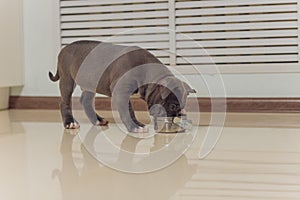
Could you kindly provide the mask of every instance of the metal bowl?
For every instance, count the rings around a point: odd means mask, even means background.
[[[171,117],[156,117],[158,118],[154,118],[154,128],[157,133],[163,133],[167,134],[178,133],[182,133],[191,128],[192,124],[191,120],[187,120],[186,117],[175,117],[177,118]]]

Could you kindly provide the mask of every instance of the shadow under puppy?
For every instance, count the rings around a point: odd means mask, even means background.
[[[152,54],[146,50],[136,46],[124,46],[96,41],[78,41],[65,46],[60,52],[58,57],[57,72],[55,76],[49,71],[49,76],[52,81],[56,81],[60,80],[59,85],[61,96],[60,108],[65,129],[74,129],[79,128],[79,123],[73,118],[71,102],[72,94],[76,85],[79,85],[82,91],[80,101],[89,120],[95,125],[108,125],[107,121],[95,112],[94,103],[95,94],[97,93],[112,97],[113,105],[116,105],[118,111],[121,119],[129,132],[149,132],[143,123],[139,122],[136,118],[130,102],[130,95],[138,93],[142,99],[146,101],[151,116],[156,117],[174,117],[179,116],[186,103],[187,94],[196,92],[189,85],[175,77],[169,69],[165,66]]]

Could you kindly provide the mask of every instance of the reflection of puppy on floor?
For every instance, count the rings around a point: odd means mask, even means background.
[[[72,112],[71,98],[75,85],[79,85],[82,90],[81,102],[90,121],[95,125],[107,125],[107,121],[96,113],[94,107],[94,98],[96,93],[102,94],[113,98],[121,119],[129,132],[149,132],[143,123],[139,122],[136,118],[130,102],[130,96],[135,93],[138,93],[142,99],[146,101],[151,116],[157,117],[166,116],[172,117],[179,116],[181,111],[185,106],[187,95],[196,92],[188,84],[176,78],[167,67],[162,64],[155,56],[146,50],[135,46],[123,46],[95,41],[78,41],[64,47],[59,54],[56,75],[49,73],[49,76],[52,81],[59,81],[61,96],[60,107],[64,125],[68,129],[79,128],[79,124],[74,118]]]
[[[83,146],[81,147],[84,161],[84,166],[80,173],[75,164],[72,154],[72,147],[75,136],[64,133],[63,136],[61,146],[61,150],[63,162],[62,170],[55,170],[53,173],[53,177],[57,177],[60,182],[63,198],[65,200],[87,199],[92,200],[104,199],[113,200],[125,199],[140,200],[142,199],[147,200],[164,200],[168,199],[187,183],[195,172],[194,168],[188,164],[186,156],[183,156],[170,166],[159,171],[151,173],[137,175],[118,172],[106,167],[101,167],[98,161],[91,156]],[[131,141],[127,138],[124,140],[122,145],[129,146],[140,140],[131,137],[135,142]],[[92,132],[89,132],[87,136],[91,140],[97,136],[96,129],[92,129]]]
[[[72,155],[73,149],[72,151],[73,140],[76,135],[77,134],[69,134],[71,133],[66,131],[63,133],[63,137],[62,139],[60,152],[61,152],[62,159],[63,163],[61,171],[57,169],[52,172],[52,177],[54,178],[58,178],[59,182],[60,182],[63,198],[65,200],[81,200],[79,193],[80,189],[79,176],[79,172],[78,172],[73,159]]]

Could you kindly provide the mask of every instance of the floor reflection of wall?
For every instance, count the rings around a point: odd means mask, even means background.
[[[0,111],[0,199],[19,199],[20,196],[24,197],[24,199],[29,199],[28,188],[29,188],[26,174],[28,169],[27,162],[26,151],[26,134],[16,134],[22,132],[23,128],[21,124],[12,124],[9,115],[9,111]]]
[[[90,200],[97,199],[118,200],[122,199],[139,200],[143,199],[144,200],[167,200],[178,190],[183,187],[186,182],[190,179],[195,172],[194,168],[188,164],[185,156],[183,156],[170,166],[161,170],[152,173],[140,174],[128,174],[119,172],[103,166],[88,153],[82,145],[81,151],[85,162],[82,170],[78,170],[72,156],[72,147],[75,136],[64,132],[61,145],[61,152],[63,160],[63,165],[62,170],[54,170],[53,175],[59,179],[64,200],[88,199]],[[129,142],[136,145],[138,141],[133,142],[126,137],[125,142]],[[159,145],[161,143],[155,143]]]
[[[1,123],[0,130],[0,134],[3,133],[11,132],[11,125],[10,121],[9,112],[6,110],[2,111],[0,111],[0,123],[1,121],[0,125]]]

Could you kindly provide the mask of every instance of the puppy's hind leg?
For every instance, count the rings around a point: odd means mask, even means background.
[[[61,77],[59,86],[60,84],[61,99],[60,106],[61,114],[63,119],[64,125],[65,128],[70,129],[75,129],[79,128],[79,124],[74,118],[72,112],[72,94],[76,85],[75,84],[74,80],[70,77]]]
[[[83,91],[81,96],[80,101],[83,106],[85,112],[91,123],[98,126],[104,126],[108,124],[108,121],[101,117],[96,113],[94,105],[95,93],[87,91]]]

